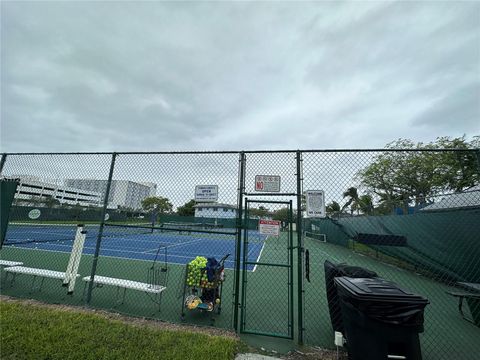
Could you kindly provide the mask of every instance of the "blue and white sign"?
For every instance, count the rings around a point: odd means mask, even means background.
[[[198,202],[216,202],[218,199],[218,185],[197,185],[195,188],[195,201]]]

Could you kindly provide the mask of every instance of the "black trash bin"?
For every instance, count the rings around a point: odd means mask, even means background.
[[[362,360],[367,359],[372,360],[399,359],[418,360],[422,359],[418,333],[423,332],[424,308],[429,303],[426,298],[406,291],[394,283],[380,278],[364,278],[336,277],[335,282],[339,297],[348,350],[350,360]]]
[[[326,292],[329,311],[331,321],[333,330],[344,333],[344,329],[343,325],[340,305],[336,287],[334,282],[334,278],[344,276],[352,277],[371,278],[379,276],[374,272],[361,267],[353,266],[343,263],[335,264],[327,260],[324,263]]]

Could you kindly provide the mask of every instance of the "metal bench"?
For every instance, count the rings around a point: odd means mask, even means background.
[[[480,292],[477,292],[480,284],[470,283],[457,283],[457,285],[472,291],[446,291],[446,294],[459,298],[458,309],[463,319],[476,325],[480,327]],[[463,309],[463,301],[465,298],[470,309],[472,315],[472,319],[465,316]]]
[[[109,277],[96,275],[94,277],[94,285],[97,287],[102,287],[103,285],[110,286],[116,286],[117,288],[116,296],[117,304],[119,303],[118,298],[120,288],[124,288],[121,304],[124,304],[125,298],[126,290],[129,289],[140,291],[150,294],[158,295],[159,312],[161,307],[161,296],[166,287],[161,285],[155,285],[147,283],[130,280]],[[85,283],[83,294],[85,295],[86,286],[90,281],[92,277],[88,276],[82,279]]]
[[[11,266],[4,269],[7,278],[9,272],[13,274],[11,282],[12,287],[17,274],[33,275],[31,287],[33,292],[35,281],[37,277],[41,277],[42,279],[39,289],[39,292],[43,285],[45,278],[49,278],[58,279],[63,281],[66,273],[62,272],[45,269],[25,267],[23,266]],[[76,274],[76,278],[80,276],[79,274]]]

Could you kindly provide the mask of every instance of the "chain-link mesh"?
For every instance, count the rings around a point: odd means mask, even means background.
[[[171,153],[63,154],[9,154],[2,156],[2,177],[19,180],[9,215],[8,230],[0,253],[2,268],[1,294],[39,299],[48,302],[87,305],[133,315],[171,321],[234,328],[239,332],[285,337],[328,348],[334,348],[334,329],[347,332],[334,277],[356,270],[356,274],[378,276],[430,301],[424,311],[424,331],[418,328],[423,359],[475,358],[479,352],[480,316],[479,296],[480,260],[480,159],[478,151],[323,151]],[[323,190],[327,217],[307,218],[305,191]],[[11,267],[11,262],[22,263],[21,267]],[[83,230],[84,242],[80,241],[79,229]]]
[[[474,359],[480,348],[477,339],[480,334],[479,304],[472,286],[478,286],[480,278],[480,248],[479,244],[480,208],[479,165],[476,152],[437,152],[401,151],[397,152],[306,152],[303,159],[304,189],[324,189],[327,218],[305,220],[305,246],[310,252],[310,282],[305,282],[305,334],[307,342],[333,346],[333,327],[324,325],[336,321],[336,327],[342,328],[342,319],[339,306],[334,306],[335,286],[332,278],[325,277],[324,264],[327,260],[335,264],[344,263],[353,266],[358,266],[376,273],[379,277],[392,281],[405,289],[429,299],[424,314],[424,332],[420,334],[422,352],[425,359],[459,358]],[[454,295],[464,294],[468,302],[463,307],[465,317],[472,320],[476,325],[463,319],[457,308],[459,298]],[[330,293],[330,300],[325,295],[325,286]],[[330,313],[318,309],[326,309],[330,304]],[[459,283],[477,283],[469,285]]]

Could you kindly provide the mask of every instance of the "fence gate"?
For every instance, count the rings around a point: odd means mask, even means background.
[[[292,201],[253,200],[246,198],[243,226],[242,261],[243,266],[242,277],[241,319],[240,332],[245,333],[293,339],[293,216]],[[270,220],[266,214],[275,211],[282,220]]]

